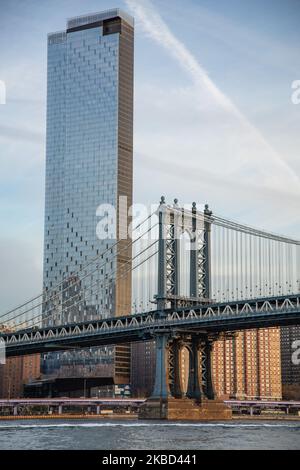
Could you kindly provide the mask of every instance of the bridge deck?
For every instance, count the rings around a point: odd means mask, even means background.
[[[48,351],[126,343],[139,342],[152,339],[158,331],[162,330],[193,332],[197,331],[201,334],[239,331],[244,329],[273,327],[296,324],[300,324],[300,294],[287,296],[273,297],[207,305],[201,305],[173,310],[168,310],[161,314],[158,310],[135,315],[105,319],[77,324],[69,324],[38,329],[29,329],[6,334],[2,333],[0,337],[5,343],[7,357],[29,354],[43,353]]]

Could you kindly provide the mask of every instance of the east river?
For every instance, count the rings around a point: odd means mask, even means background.
[[[21,420],[23,421],[0,421],[0,449],[14,450],[18,449],[47,450],[71,449],[116,450],[154,450],[225,449],[300,449],[300,421],[273,421],[263,422],[235,421],[228,423],[165,423],[161,422],[149,423],[133,421],[120,422],[83,420],[79,421]]]

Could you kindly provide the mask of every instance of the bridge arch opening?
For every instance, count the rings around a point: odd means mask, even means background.
[[[189,373],[189,369],[190,355],[188,348],[185,346],[183,346],[180,353],[181,365],[181,377],[182,391],[184,396],[186,396],[188,388]]]

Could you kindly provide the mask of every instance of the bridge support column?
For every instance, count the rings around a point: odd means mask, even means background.
[[[97,405],[96,412],[97,415],[100,415],[100,407],[101,406]]]
[[[170,395],[168,379],[167,355],[168,341],[168,334],[158,334],[155,339],[156,343],[156,362],[155,383],[153,393],[151,397],[152,399],[167,400]]]
[[[13,414],[14,416],[18,416],[18,408],[19,407],[15,406],[13,408]]]
[[[206,371],[206,397],[210,400],[215,400],[216,396],[213,384],[212,371],[212,357],[213,341],[208,339],[205,343]]]
[[[190,265],[190,293],[191,297],[200,297],[210,299],[211,295],[211,233],[212,213],[206,204],[204,213],[205,217],[204,226],[201,225],[197,219],[197,210],[196,203],[193,203],[192,212],[192,231],[191,242]]]
[[[193,203],[192,214],[193,212],[192,225],[191,247],[190,254],[190,297],[198,297],[198,251],[197,228],[197,220],[196,216],[197,214],[197,210],[196,203]]]
[[[158,254],[158,283],[157,306],[158,311],[164,311],[166,307],[166,253],[166,244],[165,221],[165,214],[166,210],[165,199],[163,196],[160,203],[158,218],[159,216],[159,231]]]
[[[171,303],[171,308],[177,308],[177,301],[176,297],[180,295],[180,238],[179,217],[179,213],[175,211],[174,212],[171,218],[171,240],[169,240],[169,250],[171,250],[173,260],[170,264],[169,268],[173,271],[171,278],[171,285],[169,293],[175,296],[175,299]],[[174,201],[174,208],[178,210],[178,201],[176,198]]]
[[[61,415],[62,415],[63,411],[63,406],[61,405],[59,405],[58,410],[58,414]]]
[[[212,215],[212,211],[209,210],[209,206],[206,204],[204,212],[206,218],[204,224],[204,270],[205,274],[204,283],[204,297],[210,300],[211,294],[211,223],[210,219]]]
[[[172,395],[176,398],[182,398],[183,396],[182,386],[181,375],[181,341],[177,339],[176,339],[171,346],[173,350],[174,368],[174,382],[173,386]]]
[[[200,383],[199,370],[199,338],[193,338],[191,345],[189,348],[189,373],[188,386],[187,397],[196,400],[197,402],[201,402],[202,396]],[[202,382],[202,376],[201,379]]]
[[[139,418],[142,419],[168,419],[168,403],[171,397],[169,386],[168,348],[169,338],[169,334],[164,332],[165,333],[157,333],[155,338],[156,346],[156,362],[155,383],[152,395],[140,409]]]

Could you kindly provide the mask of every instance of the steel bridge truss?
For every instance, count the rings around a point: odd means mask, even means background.
[[[36,346],[37,352],[43,352],[47,343],[51,351],[54,343],[63,350],[67,338],[73,341],[76,346],[88,342],[92,343],[94,338],[96,344],[115,344],[153,339],[157,330],[162,328],[175,330],[185,328],[190,332],[200,329],[207,333],[212,332],[237,331],[249,328],[256,328],[268,326],[277,326],[281,324],[299,324],[300,312],[300,295],[295,295],[234,302],[212,304],[208,306],[202,305],[167,310],[163,318],[157,310],[131,316],[117,317],[80,323],[49,327],[39,329],[35,328],[12,333],[0,333],[0,339],[5,343],[7,355],[13,355],[12,352],[22,355],[26,346]]]
[[[164,198],[162,198],[158,211],[159,221],[159,254],[158,292],[157,299],[158,309],[163,311],[167,308],[181,307],[196,304],[208,302],[211,296],[210,289],[210,233],[212,220],[212,213],[206,205],[203,220],[199,220],[199,216],[195,202],[191,211],[187,211],[179,208],[176,199],[172,207],[165,204]],[[181,238],[184,233],[189,234],[190,244],[190,294],[188,298],[181,295],[180,276],[180,248]]]

